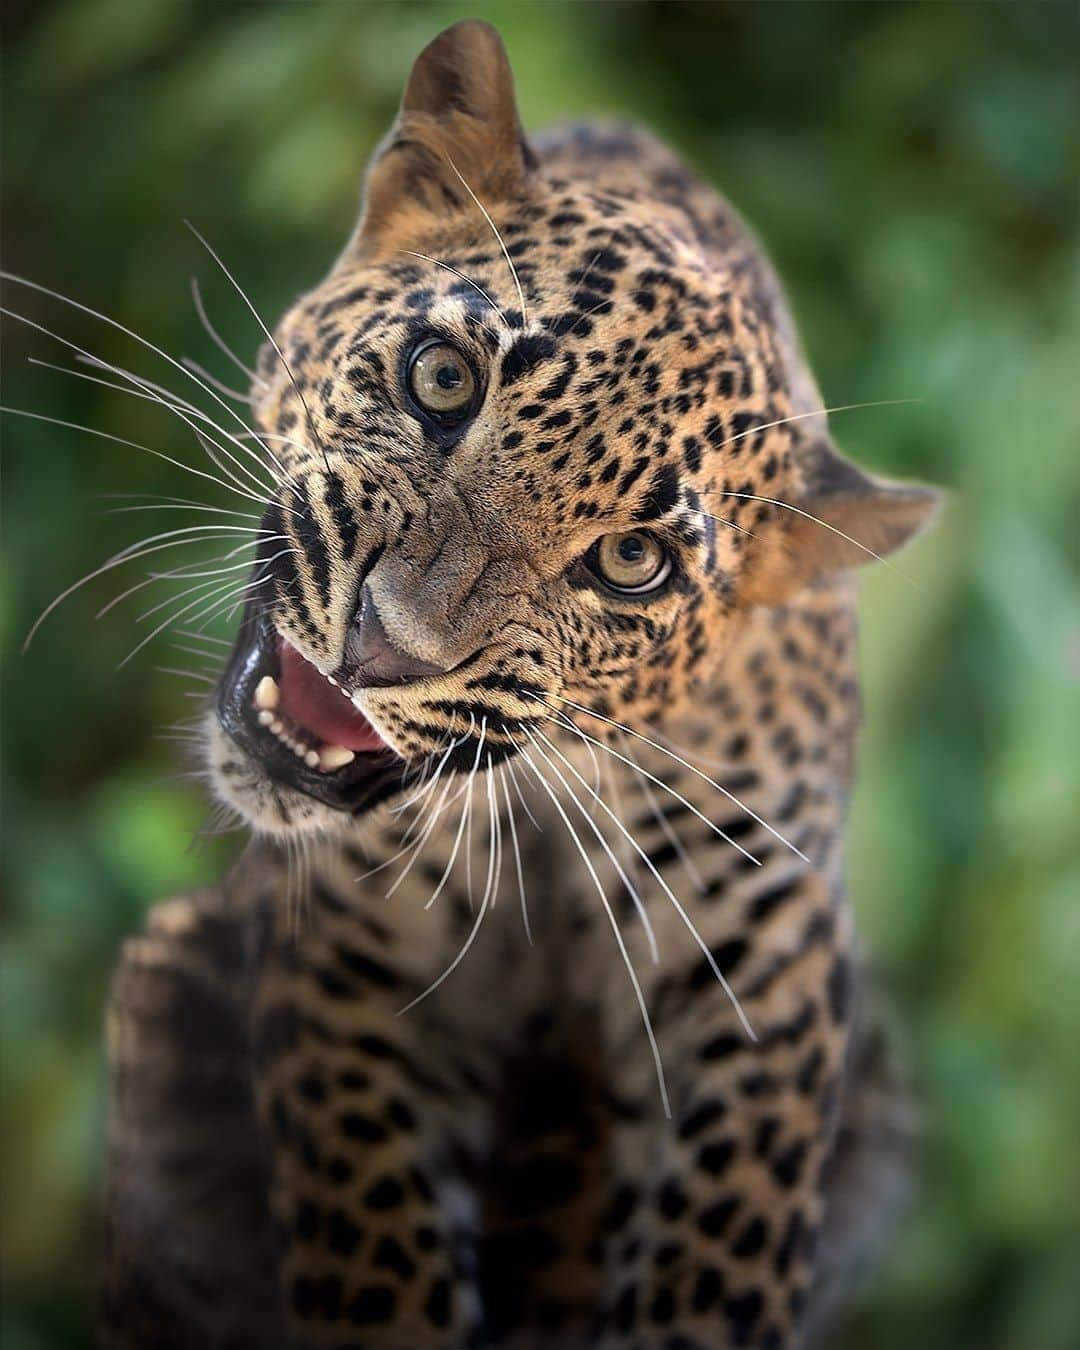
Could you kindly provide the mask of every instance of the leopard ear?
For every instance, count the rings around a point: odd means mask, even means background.
[[[509,60],[498,32],[488,23],[468,19],[446,29],[420,53],[408,78],[398,119],[374,159],[366,181],[363,218],[349,251],[371,253],[389,232],[402,233],[403,219],[414,213],[432,215],[472,206],[472,192],[486,205],[515,194],[535,160],[521,129]]]
[[[943,496],[938,490],[923,485],[899,483],[867,474],[836,452],[827,441],[817,440],[797,453],[804,487],[776,512],[775,518],[759,529],[747,560],[748,564],[741,593],[745,604],[779,603],[822,576],[880,560],[903,546],[930,522]]]

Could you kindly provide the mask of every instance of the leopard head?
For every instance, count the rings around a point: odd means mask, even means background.
[[[520,126],[509,63],[497,33],[484,23],[452,26],[426,48],[410,73],[398,120],[369,167],[359,227],[325,280],[284,315],[260,359],[252,402],[276,491],[267,506],[247,610],[206,731],[216,789],[260,831],[339,830],[433,766],[485,770],[523,747],[536,725],[556,726],[582,708],[634,727],[676,713],[715,672],[741,616],[751,606],[783,603],[827,575],[896,549],[927,519],[933,493],[870,478],[835,452],[768,266],[717,198],[717,222],[685,208],[673,193],[642,192],[628,159],[626,191],[596,184],[532,149]]]

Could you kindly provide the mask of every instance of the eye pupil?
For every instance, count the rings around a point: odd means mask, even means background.
[[[438,369],[436,376],[436,382],[442,389],[450,391],[455,390],[463,384],[463,378],[460,371],[455,365],[445,364]]]
[[[628,563],[635,563],[641,560],[645,552],[645,546],[643,540],[638,535],[628,535],[619,542],[618,551],[621,558]]]

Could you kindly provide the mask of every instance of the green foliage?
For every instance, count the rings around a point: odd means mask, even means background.
[[[745,210],[779,261],[829,402],[917,398],[916,404],[836,415],[835,436],[864,465],[945,483],[954,500],[935,534],[864,585],[866,730],[852,831],[851,878],[866,940],[895,988],[925,1115],[924,1184],[888,1265],[864,1296],[850,1346],[1062,1350],[1080,1343],[1080,1072],[1080,858],[1076,844],[1080,783],[1080,602],[1076,588],[1080,494],[1080,280],[1075,169],[1080,161],[1080,33],[1075,5],[483,4],[472,7],[501,26],[515,64],[526,123],[613,112],[649,122]],[[133,539],[188,519],[165,512],[102,516],[101,492],[151,492],[200,497],[208,485],[130,448],[49,425],[8,418],[1,624],[5,658],[4,1244],[7,1347],[88,1346],[102,1133],[101,1011],[110,962],[150,901],[220,874],[235,841],[188,849],[206,808],[196,784],[165,781],[183,758],[154,732],[184,714],[186,684],[154,667],[200,664],[159,640],[116,668],[153,623],[141,594],[90,622],[121,584],[95,579],[48,620],[27,657],[17,649],[33,617],[54,594]],[[194,318],[186,278],[198,272],[219,331],[249,361],[260,335],[181,221],[189,216],[220,250],[268,318],[321,272],[350,230],[362,163],[390,121],[410,57],[462,8],[453,4],[276,3],[223,5],[177,0],[57,0],[15,9],[6,77],[6,265],[112,315],[161,346],[235,377]],[[25,363],[26,355],[73,366],[74,352],[16,323],[7,324],[5,401],[191,459],[181,428],[148,402]],[[185,378],[117,331],[15,285],[4,303],[99,356],[182,388]]]

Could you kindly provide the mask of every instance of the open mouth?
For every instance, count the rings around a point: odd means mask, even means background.
[[[248,615],[242,625],[233,656],[218,688],[217,711],[224,729],[239,746],[262,764],[269,776],[339,810],[355,813],[366,810],[402,787],[407,780],[408,764],[385,743],[373,725],[336,683],[322,673],[278,633],[267,619]]]

